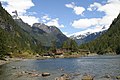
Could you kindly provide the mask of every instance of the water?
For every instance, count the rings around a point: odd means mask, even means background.
[[[90,74],[95,77],[96,80],[102,77],[107,74],[111,75],[112,76],[116,76],[120,75],[120,55],[115,55],[117,56],[100,56],[88,57],[74,58],[58,59],[54,59],[38,60],[29,60],[14,62],[0,66],[0,80],[54,80],[56,76],[57,77],[58,77],[64,73],[74,74],[75,73],[80,73],[81,75],[75,78],[72,79],[75,80],[80,80],[81,76],[85,74],[85,73]],[[26,71],[33,71],[33,70],[38,72],[36,73],[48,72],[52,75],[49,77],[33,77],[28,75],[20,76],[16,76],[19,72]],[[12,66],[14,66],[18,69],[12,69]],[[64,70],[59,70],[62,68]]]

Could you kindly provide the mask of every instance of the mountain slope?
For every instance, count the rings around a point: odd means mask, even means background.
[[[29,25],[25,23],[20,19],[15,19],[16,23],[25,31],[28,33],[29,33],[29,35],[33,37],[38,41],[40,41],[42,45],[48,47],[52,46],[52,42],[54,41],[55,42],[57,47],[61,47],[62,43],[66,40],[68,39],[57,27],[53,26],[48,26],[44,24],[40,23],[34,23],[32,27]]]
[[[61,47],[62,43],[66,40],[68,39],[57,27],[44,25],[43,27],[43,25],[39,26],[36,25],[41,23],[35,23],[32,28],[30,25],[29,25],[23,22],[20,18],[13,20],[12,16],[2,7],[1,2],[0,4],[0,34],[1,32],[0,39],[0,55],[2,55],[4,51],[5,54],[6,52],[10,53],[14,53],[18,54],[17,53],[21,54],[25,52],[32,53],[39,53],[45,49],[43,48],[47,48],[53,46],[53,42],[54,42],[56,46],[57,45],[56,47]],[[2,48],[6,48],[7,50],[5,53],[4,50],[6,50]],[[48,28],[46,29],[43,28]],[[3,37],[2,35],[3,33]]]
[[[39,28],[39,29],[44,31],[46,34],[43,35],[47,38],[44,40],[49,40],[46,42],[50,42],[46,44],[48,44],[51,43],[50,47],[52,44],[51,42],[55,41],[57,46],[60,47],[64,41],[66,41],[68,39],[57,27],[53,26],[48,26],[44,24],[38,23],[34,23],[36,24],[33,24],[32,28]],[[43,38],[44,38],[44,37],[43,36]]]
[[[95,40],[86,44],[81,45],[80,48],[88,49],[92,52],[98,52],[96,53],[101,54],[115,52],[118,54],[120,54],[120,43],[119,45],[120,41],[120,13],[116,19],[114,19],[114,20],[110,26],[110,27],[105,33]]]
[[[6,38],[5,39],[6,42],[5,42],[7,49],[8,47],[8,52],[17,53],[23,52],[27,50],[33,51],[34,49],[34,47],[38,46],[34,43],[35,41],[33,37],[32,37],[20,27],[18,26],[12,18],[10,14],[5,10],[4,10],[2,6],[0,6],[0,29]],[[0,37],[2,37],[1,35]]]

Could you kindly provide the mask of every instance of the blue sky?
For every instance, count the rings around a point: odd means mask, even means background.
[[[12,15],[14,15],[12,12],[17,9],[19,17],[23,19],[23,21],[31,25],[34,23],[38,22],[43,23],[47,25],[52,26],[52,25],[57,27],[65,34],[69,36],[72,35],[83,34],[81,33],[92,32],[90,33],[95,32],[102,31],[102,28],[105,27],[105,29],[108,29],[113,19],[116,18],[120,11],[120,0],[1,0],[4,8]]]

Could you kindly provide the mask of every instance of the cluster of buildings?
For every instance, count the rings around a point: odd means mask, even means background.
[[[50,51],[41,55],[44,57],[57,57],[55,56],[60,57],[64,56],[65,53],[74,53],[84,55],[89,55],[90,53],[91,52],[87,50],[79,49],[79,50],[75,52],[68,49],[57,49]]]

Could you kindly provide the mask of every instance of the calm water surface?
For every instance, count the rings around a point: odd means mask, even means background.
[[[96,80],[107,74],[111,75],[112,76],[116,76],[120,75],[120,55],[115,55],[117,56],[99,56],[89,57],[73,58],[59,59],[55,59],[39,60],[29,60],[14,62],[0,66],[0,80],[54,80],[56,76],[57,77],[58,77],[64,73],[74,74],[75,73],[80,73],[81,75],[75,78],[72,79],[75,80],[81,80],[80,77],[86,73],[90,74],[95,77]],[[25,76],[16,76],[16,74],[22,71],[34,71],[32,70],[39,72],[37,73],[47,72],[51,73],[51,76],[49,77],[37,77],[27,76],[29,75]],[[17,69],[12,69],[12,65],[13,66],[17,67]],[[59,70],[62,68],[64,71]]]

